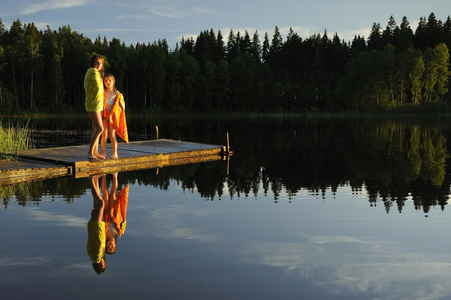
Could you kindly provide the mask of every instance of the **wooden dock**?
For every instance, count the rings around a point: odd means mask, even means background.
[[[80,178],[97,174],[155,168],[220,160],[228,154],[225,146],[205,144],[164,139],[132,142],[128,145],[122,143],[118,143],[118,159],[88,160],[87,154],[89,145],[33,149],[20,151],[18,161],[0,161],[0,187],[25,182],[58,177],[70,176]],[[111,146],[107,145],[107,155],[111,156]]]

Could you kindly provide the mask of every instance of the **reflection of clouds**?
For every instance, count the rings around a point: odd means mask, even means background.
[[[353,237],[343,236],[319,236],[310,238],[311,243],[323,244],[338,243],[340,243],[344,242],[345,243],[353,243],[364,244],[368,244],[372,243],[372,242],[357,238]]]
[[[33,208],[31,209],[30,210],[30,214],[33,219],[40,221],[47,221],[56,222],[66,226],[75,227],[79,227],[86,228],[87,219],[68,215],[64,215],[53,213],[42,211],[37,208]]]
[[[383,293],[389,293],[392,295],[383,299],[442,299],[451,294],[451,288],[449,282],[449,278],[451,267],[451,263],[431,262],[407,262],[402,264],[390,263],[383,263],[344,265],[336,267],[334,271],[335,276],[328,284],[334,285],[338,291],[345,290],[353,290],[362,292]]]
[[[265,255],[263,256],[263,260],[264,264],[277,267],[282,267],[287,268],[288,272],[296,269],[300,267],[304,262],[301,255],[299,254],[274,254],[272,255]]]
[[[41,265],[47,263],[51,261],[50,257],[44,256],[46,257],[30,257],[10,258],[12,257],[6,258],[0,258],[0,267],[11,267],[24,266]]]
[[[212,242],[217,239],[215,234],[205,233],[205,229],[201,228],[181,227],[181,221],[182,217],[202,217],[214,215],[215,211],[203,210],[196,210],[186,206],[180,205],[173,205],[168,207],[156,210],[152,212],[151,217],[155,222],[154,226],[151,233],[160,238],[165,238],[176,239],[181,238],[186,239],[197,240],[203,242]]]
[[[451,265],[449,253],[420,253],[391,251],[389,243],[342,236],[320,236],[308,238],[305,242],[285,244],[276,243],[265,245],[257,245],[267,252],[261,254],[261,259],[263,264],[284,269],[288,272],[313,281],[316,285],[321,286],[333,293],[342,294],[353,292],[389,295],[384,298],[377,299],[443,299],[451,294],[451,286],[449,282],[451,275]]]

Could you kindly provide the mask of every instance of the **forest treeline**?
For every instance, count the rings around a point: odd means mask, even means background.
[[[276,25],[273,35],[230,31],[225,39],[221,31],[205,30],[196,37],[183,38],[172,50],[164,39],[152,43],[128,45],[115,38],[110,41],[100,36],[94,41],[66,26],[53,31],[48,25],[46,31],[38,30],[34,23],[22,24],[19,19],[7,30],[0,19],[0,113],[18,113],[25,111],[70,113],[84,111],[84,76],[89,64],[89,56],[96,52],[106,57],[106,70],[115,76],[118,89],[125,95],[127,106],[132,111],[181,112],[205,112],[216,111],[261,112],[364,111],[385,110],[435,101],[449,102],[450,75],[451,19],[438,20],[432,12],[428,18],[422,17],[416,29],[412,30],[405,16],[399,26],[391,15],[385,28],[374,22],[368,37],[358,36],[348,43],[335,34],[330,38],[327,31],[304,39],[291,29],[284,40]]]

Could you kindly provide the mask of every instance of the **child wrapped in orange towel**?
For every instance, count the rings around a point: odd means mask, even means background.
[[[129,145],[127,126],[125,114],[125,103],[123,95],[116,89],[114,76],[111,74],[107,74],[104,76],[105,94],[105,100],[103,114],[103,125],[104,129],[101,140],[101,151],[102,155],[106,156],[106,146],[108,135],[110,138],[112,149],[112,153],[111,158],[118,158],[117,149],[117,141],[116,134]]]

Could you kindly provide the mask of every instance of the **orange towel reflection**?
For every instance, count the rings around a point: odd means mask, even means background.
[[[93,196],[93,209],[91,213],[91,218],[87,223],[88,231],[87,252],[95,271],[99,274],[103,273],[106,268],[106,254],[114,254],[117,250],[117,239],[124,234],[126,226],[126,218],[129,190],[129,185],[117,193],[118,184],[117,173],[112,173],[113,178],[110,192],[108,192],[106,175],[97,175],[89,178],[90,182],[91,192]],[[101,176],[101,187],[100,190],[98,181]],[[100,193],[101,188],[102,196]]]

